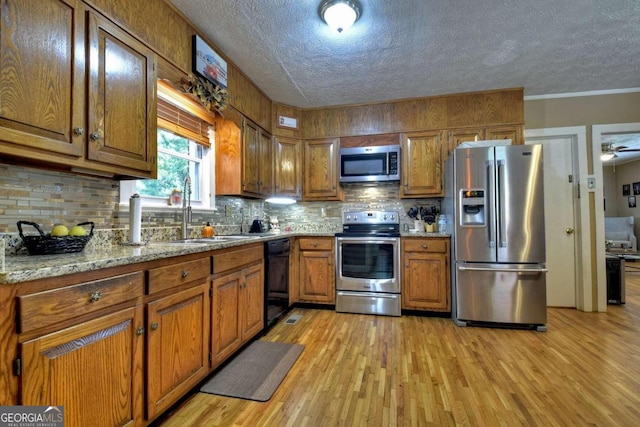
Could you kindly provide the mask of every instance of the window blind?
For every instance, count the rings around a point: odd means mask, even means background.
[[[168,130],[186,138],[190,139],[206,147],[210,147],[210,142],[208,133],[209,123],[208,123],[180,108],[158,97],[157,106],[158,127]]]

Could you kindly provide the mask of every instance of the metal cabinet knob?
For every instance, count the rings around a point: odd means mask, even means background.
[[[73,130],[75,136],[79,136],[83,135],[84,131],[85,130],[81,127],[75,127]]]
[[[139,336],[143,335],[145,331],[145,328],[143,327],[138,327],[136,331],[136,334]]]
[[[427,249],[428,247],[428,245],[427,244],[423,244],[420,246],[424,249]]]
[[[318,243],[317,242],[313,242],[312,245],[314,248],[318,246]]]
[[[181,276],[183,277],[181,278],[186,278],[189,274],[189,270],[183,270]]]
[[[95,140],[99,140],[100,138],[100,133],[98,132],[94,132],[90,134],[90,138],[95,141]]]
[[[153,322],[150,327],[152,331],[153,329],[154,331],[158,329],[159,325],[157,322]]]
[[[566,234],[569,235],[570,235],[574,233],[574,229],[572,228],[567,228],[566,230]]]
[[[96,302],[100,300],[102,296],[102,295],[100,291],[95,291],[91,293],[89,299],[90,302]]]

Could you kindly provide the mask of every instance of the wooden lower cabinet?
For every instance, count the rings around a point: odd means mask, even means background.
[[[303,302],[335,304],[335,289],[334,238],[328,237],[321,237],[317,238],[301,238],[298,240],[299,258],[299,301]]]
[[[146,402],[147,418],[151,419],[158,415],[187,392],[209,373],[209,319],[210,313],[209,282],[208,277],[197,285],[169,295],[147,304],[147,385]]]
[[[260,244],[223,251],[218,256],[214,255],[214,274],[212,282],[211,327],[212,368],[219,365],[264,328],[264,269],[263,246]]]
[[[449,240],[444,238],[402,238],[403,275],[402,280],[402,308],[416,310],[439,311],[445,312],[450,311],[451,303],[450,293]]]
[[[90,320],[26,342],[21,344],[22,384],[21,405],[64,406],[64,426],[69,427],[89,427],[142,426],[143,364],[144,339],[139,329],[142,324],[143,306],[135,306]]]

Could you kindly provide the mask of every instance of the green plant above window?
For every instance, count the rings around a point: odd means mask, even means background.
[[[182,89],[187,93],[195,95],[202,104],[210,111],[222,111],[227,107],[229,96],[227,90],[204,79],[190,74],[187,79],[182,79]]]

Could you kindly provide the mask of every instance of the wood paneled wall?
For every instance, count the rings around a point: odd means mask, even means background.
[[[457,128],[471,126],[487,126],[505,124],[524,124],[524,112],[523,89],[519,88],[395,101],[374,104],[342,106],[303,110],[290,106],[274,103],[235,66],[216,45],[191,24],[180,12],[164,0],[85,0],[132,34],[147,44],[160,56],[158,77],[168,79],[177,85],[181,76],[191,72],[191,39],[193,34],[199,34],[228,62],[228,88],[233,108],[273,135],[305,139],[369,135],[424,130]],[[290,129],[277,126],[278,115],[298,118],[298,129]]]
[[[424,130],[447,129],[474,126],[481,127],[504,124],[524,124],[524,111],[523,88],[509,89],[395,101],[386,103],[303,110],[302,115],[302,137],[307,139],[367,135]]]
[[[230,102],[236,109],[266,130],[271,131],[271,102],[229,59],[212,41],[208,39],[186,19],[183,15],[163,0],[87,0],[85,1],[107,16],[130,33],[145,43],[164,59],[164,65],[159,67],[158,74],[159,78],[167,78],[175,84],[179,83],[180,72],[185,75],[191,71],[192,35],[198,34],[219,54],[228,62],[228,90],[231,98]]]

